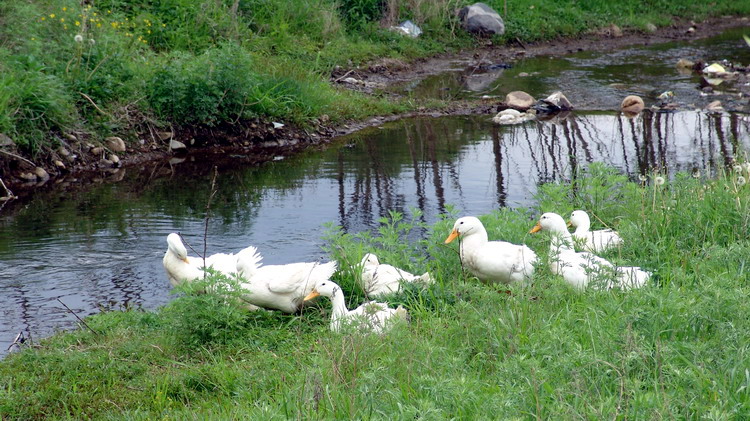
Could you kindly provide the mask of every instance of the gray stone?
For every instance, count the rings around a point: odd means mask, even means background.
[[[37,176],[33,173],[28,172],[24,172],[19,174],[19,178],[20,178],[26,181],[32,181],[32,182],[37,180]]]
[[[58,160],[54,160],[53,162],[56,167],[63,170],[66,169],[65,165],[62,161]]]
[[[468,32],[481,35],[490,35],[492,34],[501,35],[505,32],[505,28],[503,20],[497,12],[487,5],[483,3],[477,3],[463,8],[459,11],[458,16],[464,27]]]
[[[60,146],[57,151],[59,154],[60,155],[64,157],[68,157],[70,155],[70,151],[68,151],[65,147],[61,146]]]
[[[39,180],[44,181],[48,180],[50,177],[46,170],[45,169],[40,167],[36,167],[34,171],[34,173]]]
[[[104,152],[104,148],[102,147],[95,147],[90,150],[91,154],[98,155],[102,154]]]
[[[633,95],[625,97],[621,104],[621,111],[629,113],[640,113],[644,109],[645,105],[643,100],[639,96]]]
[[[170,139],[173,137],[173,133],[170,131],[161,131],[156,133],[158,137],[161,141],[165,141]]]
[[[717,100],[710,102],[706,107],[706,110],[710,112],[720,112],[724,110],[723,105],[722,107],[721,101]]]
[[[0,147],[11,146],[15,145],[14,141],[8,136],[2,133],[0,133]]]
[[[170,149],[173,150],[179,150],[186,149],[186,145],[183,143],[174,139],[170,141]]]
[[[573,106],[569,100],[559,91],[555,92],[545,99],[541,100],[537,103],[535,107],[539,110],[543,112],[552,112],[572,110]]]
[[[119,165],[120,161],[119,157],[115,154],[110,154],[108,158],[115,166]]]
[[[536,101],[531,95],[525,92],[521,91],[513,91],[507,94],[504,102],[508,107],[513,108],[519,110],[526,110],[530,108]]]
[[[652,33],[656,32],[657,30],[657,26],[652,23],[647,23],[645,26],[646,31]]]
[[[683,58],[680,58],[676,64],[677,69],[678,68],[693,68],[695,64],[694,62]]]
[[[109,137],[105,139],[108,148],[114,152],[126,152],[126,146],[123,140],[119,137],[113,136],[114,137]]]

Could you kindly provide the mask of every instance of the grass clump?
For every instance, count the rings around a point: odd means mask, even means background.
[[[526,243],[541,256],[546,256],[548,238],[526,234],[543,210],[566,214],[579,207],[590,211],[595,229],[608,224],[623,235],[624,245],[604,256],[617,264],[639,265],[655,273],[656,282],[635,291],[575,291],[540,264],[529,287],[484,284],[462,271],[454,245],[442,244],[459,212],[454,210],[433,224],[425,224],[418,212],[389,214],[372,233],[346,234],[332,226],[329,234],[330,254],[341,263],[335,280],[345,291],[350,307],[365,300],[353,268],[365,252],[375,252],[383,261],[418,274],[430,270],[437,283],[425,289],[409,287],[387,301],[407,307],[413,319],[385,335],[340,335],[329,331],[330,306],[326,300],[295,315],[266,312],[247,313],[231,305],[231,290],[182,295],[156,313],[136,310],[105,312],[86,321],[98,334],[83,329],[46,338],[40,346],[8,357],[0,365],[0,411],[8,420],[46,417],[151,419],[162,416],[213,418],[481,418],[491,413],[493,418],[685,418],[742,419],[750,413],[750,386],[746,372],[750,359],[750,306],[747,270],[750,254],[748,219],[750,187],[740,182],[748,173],[723,172],[714,179],[652,174],[645,181],[630,180],[610,169],[595,164],[569,182],[541,185],[537,210],[499,210],[481,217],[491,238]]]

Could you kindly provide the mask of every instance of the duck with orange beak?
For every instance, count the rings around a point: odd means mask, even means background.
[[[502,241],[489,241],[487,232],[480,220],[472,215],[458,219],[455,223],[451,232],[444,242],[448,244],[459,238],[459,253],[462,264],[475,276],[482,281],[496,283],[513,283],[517,282],[526,283],[532,277],[535,265],[538,259],[534,251],[525,245],[518,245]]]

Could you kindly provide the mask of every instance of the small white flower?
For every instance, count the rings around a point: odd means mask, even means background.
[[[76,34],[74,37],[75,42],[79,43],[83,42],[83,36],[80,34]]]
[[[695,170],[694,172],[693,170],[692,177],[695,178],[700,178],[701,174],[700,170]]]
[[[750,162],[744,162],[742,165],[743,169],[748,172],[750,172]]]
[[[746,179],[742,176],[738,176],[737,179],[737,184],[740,186],[742,186],[746,184]]]
[[[743,168],[741,165],[737,164],[736,164],[733,166],[733,170],[736,172],[741,172]]]
[[[89,39],[90,46],[91,44],[92,46],[95,45],[95,40],[93,39]]]
[[[638,177],[641,182],[643,182],[647,181],[647,177],[645,175],[641,174],[640,173]]]
[[[659,186],[664,184],[665,182],[665,178],[661,176],[656,176],[654,179],[654,181],[655,185]]]

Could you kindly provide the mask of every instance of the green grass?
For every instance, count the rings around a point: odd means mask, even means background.
[[[541,185],[537,209],[501,210],[480,217],[492,238],[527,243],[545,260],[548,238],[527,233],[543,210],[565,214],[578,207],[592,212],[595,229],[604,223],[619,230],[625,240],[624,247],[605,256],[618,264],[639,265],[655,273],[653,284],[635,291],[575,291],[541,264],[530,287],[512,287],[509,295],[503,286],[483,284],[462,271],[454,245],[442,245],[457,214],[455,210],[433,225],[422,224],[418,213],[407,217],[393,212],[376,233],[343,234],[331,226],[328,237],[329,251],[343,269],[334,277],[345,291],[351,308],[364,298],[348,265],[359,261],[364,251],[375,251],[382,260],[415,272],[430,270],[438,283],[426,290],[411,288],[388,299],[409,309],[412,321],[384,335],[342,335],[329,332],[329,304],[326,300],[296,316],[270,312],[247,313],[226,304],[226,299],[212,294],[182,295],[157,312],[111,311],[86,319],[97,334],[82,329],[55,335],[34,348],[9,356],[0,363],[0,413],[6,419],[70,418],[123,419],[372,419],[744,419],[750,416],[750,305],[747,267],[750,260],[750,186],[742,183],[737,172],[720,173],[717,178],[703,179],[679,174],[660,186],[650,174],[645,182],[631,180],[596,164],[570,182]]]
[[[381,57],[407,60],[475,45],[477,40],[461,31],[453,11],[464,4],[458,1],[332,0],[189,0],[145,1],[104,0],[85,5],[73,0],[44,0],[33,2],[2,2],[0,12],[0,131],[13,139],[24,154],[44,159],[66,134],[75,133],[93,141],[114,134],[133,141],[148,127],[213,126],[233,124],[251,118],[274,119],[304,127],[325,114],[334,122],[439,105],[433,102],[417,103],[343,91],[330,85],[328,79],[335,66],[353,67]],[[524,0],[507,2],[507,33],[495,42],[540,40],[577,35],[614,23],[626,28],[643,28],[648,23],[668,25],[673,16],[693,19],[750,13],[750,3],[727,0],[713,2],[629,1],[587,1]],[[400,36],[384,27],[407,19],[415,21],[425,32],[417,39]],[[494,0],[488,3],[503,14],[505,2]]]

